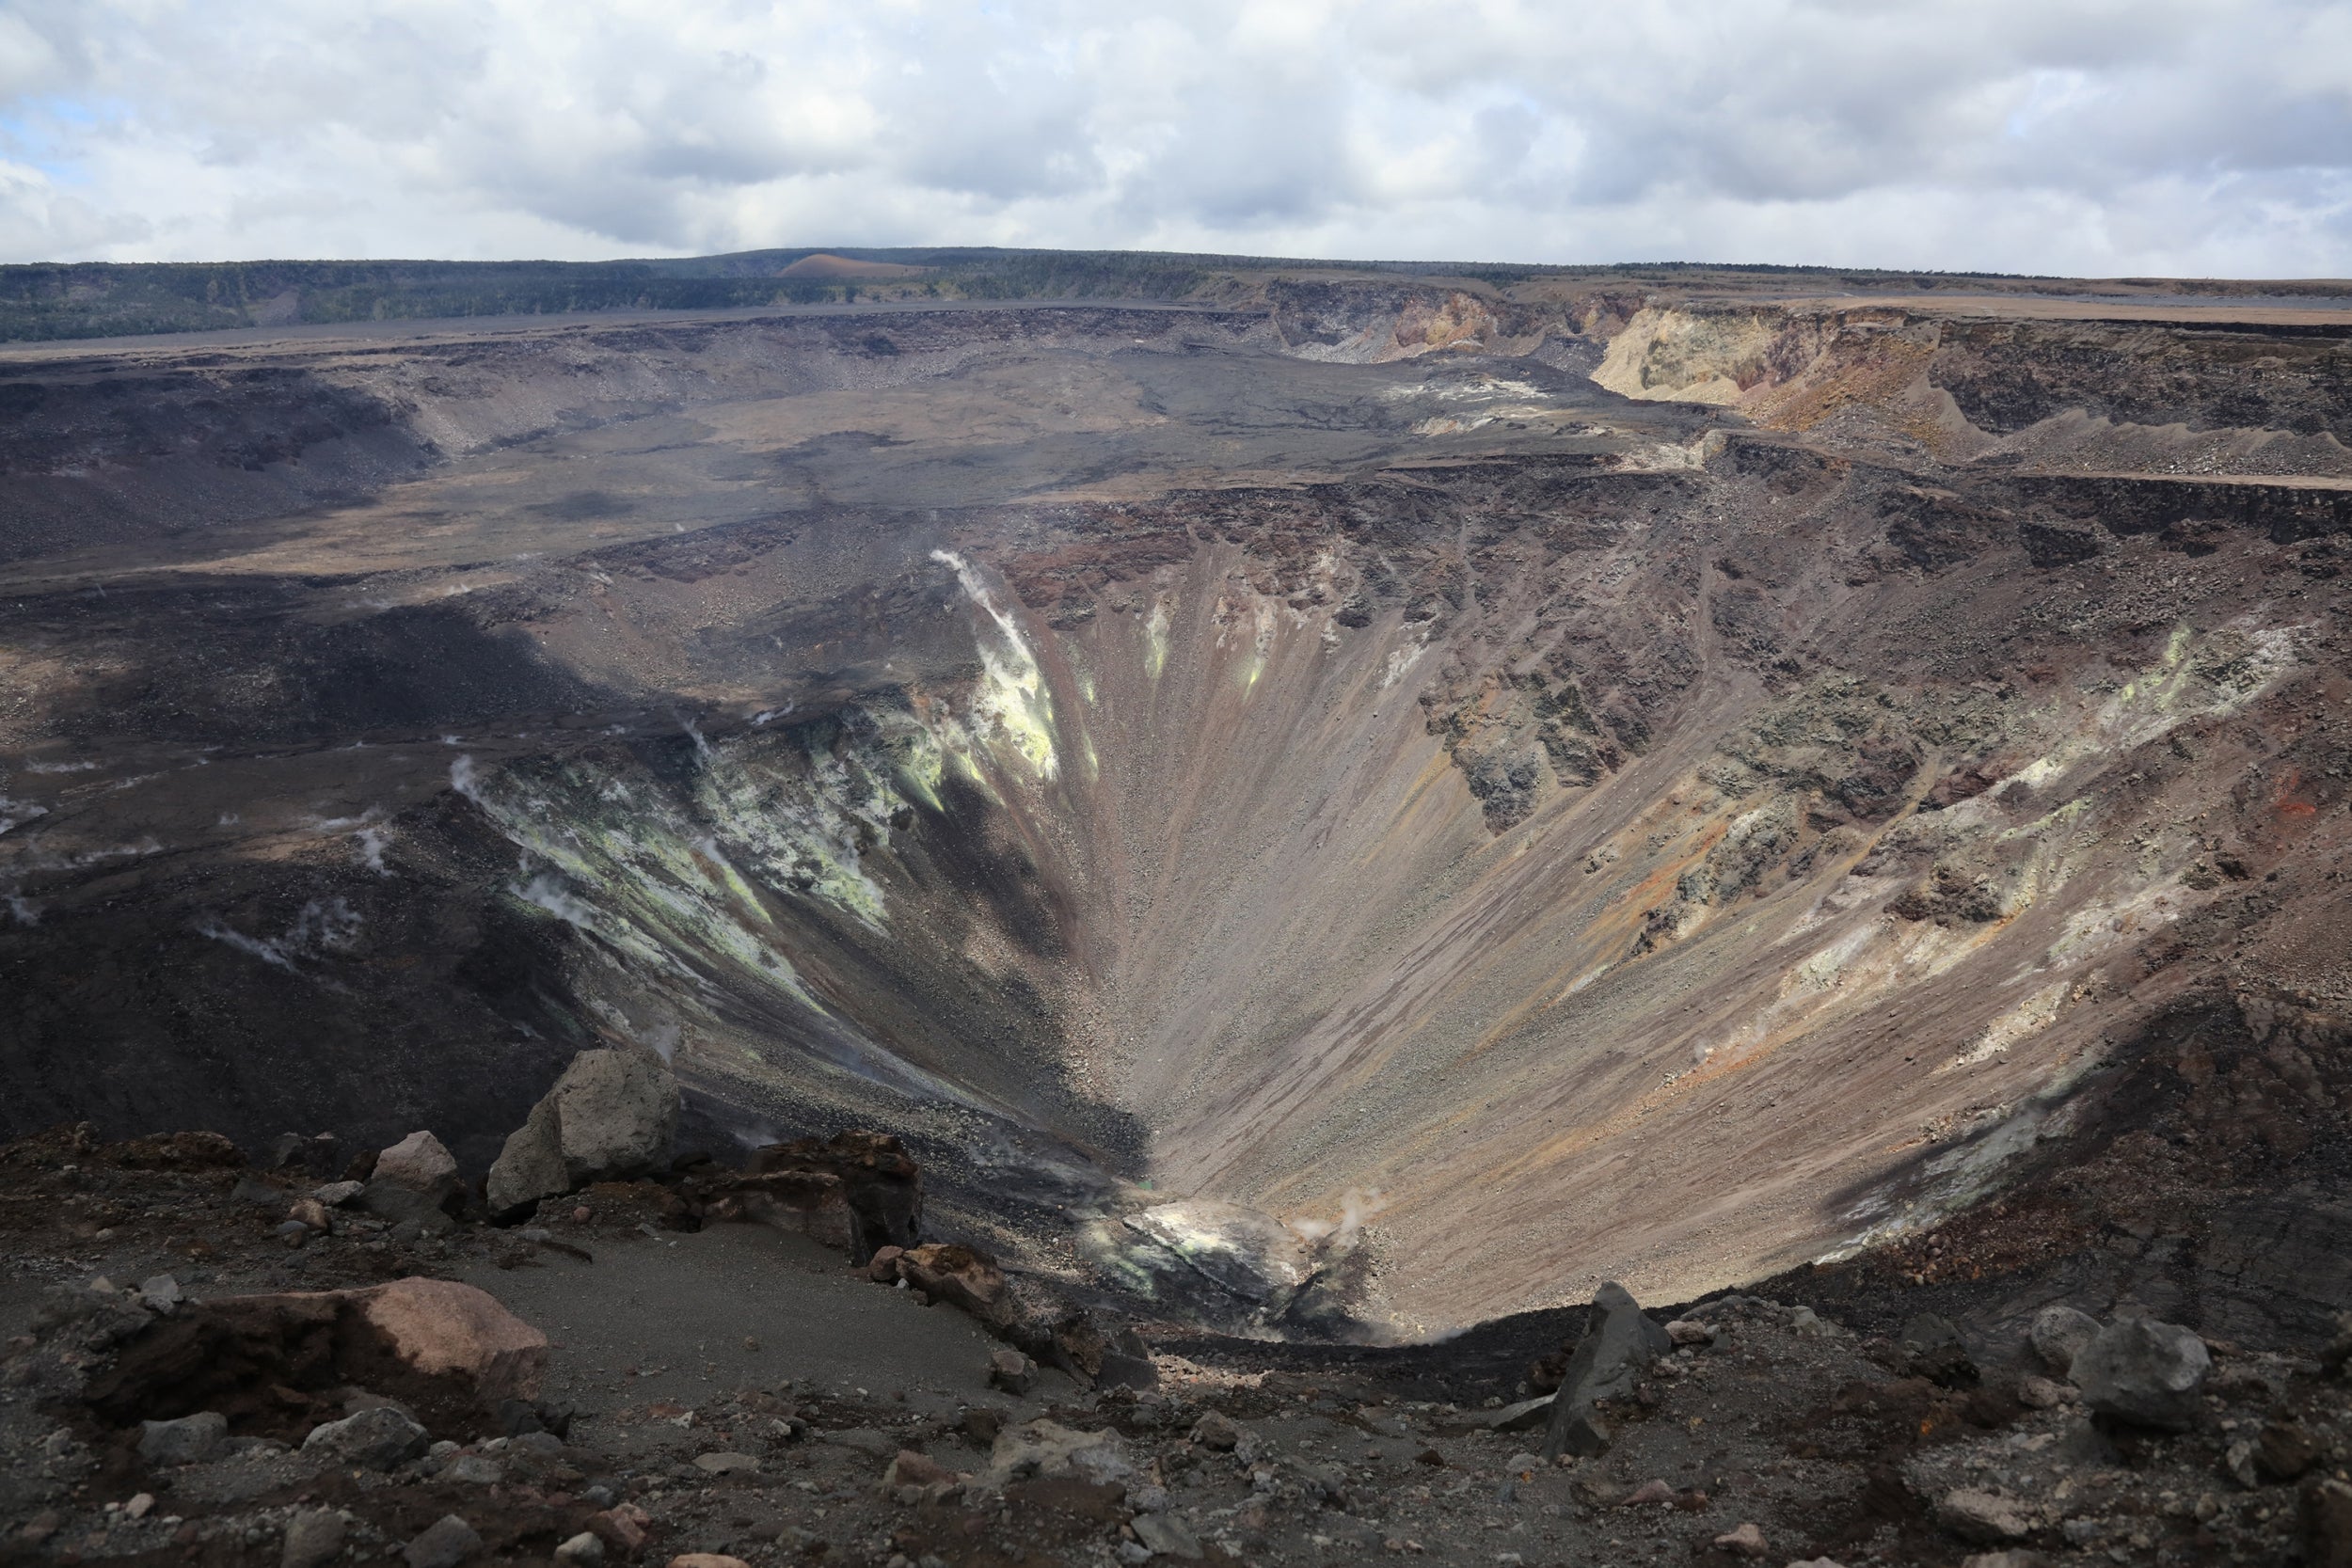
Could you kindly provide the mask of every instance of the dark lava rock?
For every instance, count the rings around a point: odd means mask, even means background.
[[[1553,1403],[1553,1414],[1545,1447],[1545,1458],[1555,1458],[1563,1451],[1574,1417],[1590,1413],[1597,1402],[1629,1395],[1639,1374],[1673,1348],[1664,1328],[1648,1318],[1625,1288],[1613,1282],[1602,1285],[1593,1299],[1598,1325],[1589,1330],[1571,1356]]]
[[[2190,1329],[2148,1319],[2125,1319],[2103,1330],[2075,1356],[2071,1376],[2094,1412],[2130,1424],[2172,1431],[2185,1431],[2198,1417],[2200,1395],[2212,1363],[2202,1340]]]

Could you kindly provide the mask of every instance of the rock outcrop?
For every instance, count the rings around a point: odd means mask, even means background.
[[[1571,1354],[1553,1401],[1545,1444],[1545,1458],[1555,1458],[1574,1446],[1586,1451],[1608,1438],[1605,1429],[1595,1431],[1591,1419],[1599,1402],[1631,1395],[1640,1374],[1675,1346],[1665,1328],[1648,1317],[1624,1287],[1611,1281],[1597,1289],[1592,1306],[1597,1318]]]
[[[2128,1423],[2163,1430],[2186,1431],[2201,1415],[2200,1394],[2211,1368],[2211,1357],[2201,1338],[2189,1328],[2144,1318],[2126,1318],[2106,1327],[2074,1356],[2070,1376],[2092,1410]]]

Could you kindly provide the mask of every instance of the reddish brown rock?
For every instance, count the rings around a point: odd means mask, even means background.
[[[633,1553],[641,1549],[647,1541],[651,1518],[644,1510],[632,1503],[622,1503],[612,1509],[594,1514],[588,1520],[589,1529],[612,1547],[624,1553]]]
[[[190,1304],[128,1341],[113,1366],[92,1380],[84,1400],[102,1419],[118,1426],[206,1410],[220,1411],[238,1433],[298,1439],[316,1422],[342,1413],[336,1391],[357,1386],[403,1402],[437,1432],[486,1431],[501,1400],[535,1398],[544,1373],[548,1345],[545,1336],[473,1286],[411,1277],[359,1290],[226,1297]]]
[[[512,1313],[485,1291],[458,1282],[412,1277],[362,1291],[340,1293],[353,1299],[364,1320],[386,1337],[399,1359],[426,1377],[463,1377],[487,1403],[505,1399],[531,1400],[538,1395],[545,1370],[548,1340],[543,1333]]]
[[[845,1132],[828,1139],[803,1138],[761,1148],[755,1153],[753,1170],[759,1175],[796,1173],[831,1176],[840,1183],[842,1197],[854,1219],[849,1246],[852,1262],[863,1266],[883,1246],[914,1247],[919,1239],[922,1211],[921,1170],[895,1136],[863,1132]]]

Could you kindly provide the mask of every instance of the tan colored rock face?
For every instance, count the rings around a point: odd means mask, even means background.
[[[646,1053],[595,1049],[577,1055],[520,1128],[509,1136],[488,1177],[487,1200],[493,1212],[502,1213],[599,1180],[617,1180],[644,1173],[667,1161],[677,1120],[678,1091],[665,1066]]]

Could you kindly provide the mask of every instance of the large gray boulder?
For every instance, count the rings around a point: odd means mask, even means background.
[[[1568,1446],[1580,1418],[1589,1418],[1597,1401],[1629,1396],[1640,1374],[1674,1348],[1665,1329],[1644,1313],[1632,1296],[1621,1286],[1613,1282],[1601,1285],[1592,1303],[1600,1319],[1577,1344],[1553,1401],[1544,1457],[1554,1459]]]
[[[2186,1431],[2201,1414],[2201,1392],[2212,1364],[2203,1341],[2188,1328],[2141,1318],[2121,1320],[2101,1331],[2074,1357],[2070,1376],[2093,1412],[2136,1425],[2172,1431]]]
[[[508,1141],[489,1174],[486,1196],[492,1212],[504,1214],[596,1180],[624,1178],[643,1173],[668,1159],[679,1115],[679,1093],[675,1079],[659,1059],[633,1052],[605,1049],[580,1053]]]

